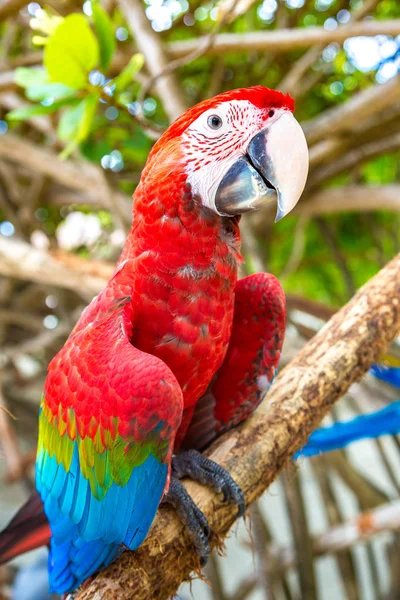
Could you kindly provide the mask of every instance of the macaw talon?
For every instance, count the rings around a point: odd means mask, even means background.
[[[211,549],[208,540],[211,532],[206,517],[196,505],[186,490],[184,486],[174,474],[172,474],[169,490],[165,497],[163,498],[162,503],[171,504],[176,510],[181,520],[187,528],[193,541],[197,553],[200,558],[200,563],[202,567],[206,565]]]
[[[186,476],[192,479],[210,487],[218,493],[222,492],[225,500],[237,505],[239,517],[243,516],[245,511],[245,502],[243,493],[241,489],[226,470],[215,462],[204,456],[196,450],[191,449],[175,456],[172,459],[172,474],[179,479]]]

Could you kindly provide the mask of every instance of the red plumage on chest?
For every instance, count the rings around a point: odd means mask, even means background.
[[[155,183],[147,180],[145,172],[134,199],[134,221],[132,230],[119,263],[129,258],[136,258],[137,272],[132,285],[131,295],[135,316],[135,325],[131,341],[136,348],[158,357],[165,362],[175,375],[182,389],[185,409],[193,407],[208,385],[224,358],[230,338],[233,317],[234,289],[237,277],[237,271],[241,256],[239,252],[240,236],[236,219],[222,218],[201,204],[200,200],[194,196],[184,176],[165,177],[165,171],[161,171]],[[177,438],[183,437],[186,426],[184,422]]]

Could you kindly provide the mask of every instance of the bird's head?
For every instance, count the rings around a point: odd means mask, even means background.
[[[290,96],[259,86],[226,92],[198,104],[187,111],[174,122],[155,145],[150,156],[149,167],[163,164],[168,174],[178,165],[184,172],[193,192],[203,204],[222,216],[235,216],[277,201],[278,206],[276,220],[280,219],[293,209],[300,197],[305,186],[308,170],[308,151],[304,133],[293,115],[294,103]]]

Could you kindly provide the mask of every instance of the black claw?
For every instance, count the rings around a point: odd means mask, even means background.
[[[168,503],[174,506],[180,518],[187,528],[191,536],[202,566],[206,563],[211,550],[208,540],[210,533],[210,529],[206,517],[195,504],[183,485],[176,477],[172,476],[168,494],[164,497],[163,502]]]
[[[222,492],[225,500],[233,503],[238,506],[238,517],[243,516],[245,511],[245,504],[243,492],[235,482],[227,471],[210,459],[205,457],[196,450],[190,450],[173,457],[172,462],[172,472],[175,477],[180,478],[187,476],[205,485],[209,486],[217,492]]]
[[[163,502],[173,505],[182,521],[186,525],[193,540],[202,568],[206,565],[211,550],[208,540],[211,533],[206,517],[195,504],[179,479],[188,476],[194,480],[209,486],[217,492],[222,492],[225,501],[238,505],[238,517],[244,516],[245,504],[243,493],[227,471],[213,461],[203,456],[197,450],[190,450],[173,457],[172,462],[171,482],[168,494],[164,497]]]

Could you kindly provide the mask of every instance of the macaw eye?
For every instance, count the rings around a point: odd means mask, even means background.
[[[268,113],[268,117],[270,117],[274,116],[275,112],[274,109],[270,109]]]
[[[214,130],[218,130],[222,125],[223,123],[221,117],[220,117],[217,115],[212,115],[208,117],[207,122],[208,126],[212,129]]]

